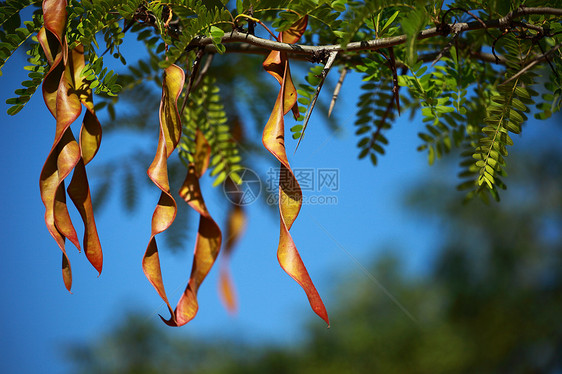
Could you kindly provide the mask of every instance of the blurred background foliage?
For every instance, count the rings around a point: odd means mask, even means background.
[[[388,250],[387,255],[375,258],[369,272],[415,317],[411,320],[369,277],[361,273],[342,275],[341,285],[329,299],[336,300],[330,307],[332,326],[329,330],[317,324],[303,326],[301,339],[289,345],[253,344],[219,338],[202,339],[171,334],[145,315],[130,315],[95,341],[67,346],[67,357],[75,366],[78,373],[390,373],[562,373],[562,212],[562,151],[556,142],[544,142],[541,147],[522,149],[508,171],[512,182],[503,202],[489,207],[475,200],[464,207],[450,185],[444,185],[441,175],[455,169],[454,164],[445,162],[433,167],[423,183],[415,186],[405,201],[420,221],[438,220],[442,245],[426,260],[432,263],[427,272],[408,274],[403,270],[402,261]]]

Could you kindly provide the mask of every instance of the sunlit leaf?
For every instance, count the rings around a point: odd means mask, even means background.
[[[290,77],[288,60],[284,53],[280,53],[274,64],[271,60],[272,54],[270,54],[264,63],[264,68],[280,82],[281,87],[272,112],[263,132],[262,139],[265,148],[276,157],[280,164],[279,189],[280,235],[277,256],[281,266],[305,291],[313,311],[329,325],[328,315],[324,305],[313,283],[299,254],[289,231],[299,213],[302,202],[302,193],[299,185],[291,169],[287,158],[284,140],[285,133],[284,128],[284,115],[290,110],[296,108],[296,92]],[[306,18],[298,21],[288,30],[286,39],[294,43],[299,39],[297,35],[302,35],[306,26]]]
[[[147,278],[154,287],[169,309],[171,316],[167,323],[177,324],[175,314],[169,303],[164,287],[155,235],[164,231],[172,224],[177,212],[177,205],[170,192],[167,165],[167,160],[177,146],[181,132],[181,123],[177,106],[177,102],[185,80],[184,71],[176,65],[172,65],[164,70],[161,102],[160,107],[160,124],[159,139],[155,157],[147,172],[149,177],[158,187],[162,191],[152,218],[152,226],[150,240],[142,262],[143,270]]]
[[[288,61],[286,52],[281,52],[273,50],[269,54],[263,64],[264,69],[276,79],[281,84],[284,79],[286,80],[285,85],[286,87],[284,97],[284,107],[293,110],[293,115],[296,120],[299,116],[299,111],[297,101],[297,91],[290,75],[290,69],[288,66]],[[307,24],[308,18],[307,15],[293,24],[290,29],[280,33],[279,40],[286,43],[292,44],[297,42],[305,31]],[[285,76],[284,71],[287,66],[287,73]]]
[[[95,222],[91,197],[85,166],[93,159],[99,149],[101,140],[101,126],[94,111],[92,92],[88,89],[82,73],[85,65],[84,56],[84,51],[83,46],[79,45],[70,52],[71,63],[69,64],[74,69],[73,78],[71,85],[76,95],[80,98],[81,102],[86,108],[80,134],[79,144],[81,159],[75,167],[73,176],[68,187],[68,194],[79,212],[84,224],[84,232],[83,245],[86,256],[100,274],[102,270],[103,258],[101,246]]]
[[[81,157],[79,147],[69,127],[79,115],[81,111],[81,105],[79,97],[71,92],[71,85],[73,72],[71,66],[66,66],[62,56],[67,54],[67,47],[64,35],[66,23],[66,1],[55,0],[43,2],[44,26],[38,34],[38,39],[47,57],[50,67],[43,84],[43,93],[46,105],[56,120],[55,140],[40,175],[40,188],[41,198],[45,207],[45,221],[49,232],[55,240],[63,253],[63,279],[66,288],[70,291],[72,283],[72,277],[71,270],[65,247],[65,238],[69,239],[76,247],[81,248],[68,212],[64,187],[64,180],[79,162]]]
[[[195,159],[205,158],[207,160],[203,164],[204,168],[197,170],[195,164],[189,164],[186,177],[179,192],[180,196],[196,211],[200,214],[199,228],[195,245],[193,265],[190,278],[188,284],[177,305],[175,312],[175,324],[170,321],[165,322],[170,325],[180,326],[185,324],[194,318],[198,309],[197,294],[199,287],[207,275],[214,263],[219,253],[222,239],[221,231],[216,223],[211,217],[207,209],[203,199],[199,183],[200,176],[205,172],[210,155],[210,149],[202,133],[198,131],[196,135],[196,142],[197,146]]]

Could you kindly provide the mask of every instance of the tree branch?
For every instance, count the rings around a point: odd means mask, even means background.
[[[352,42],[344,46],[338,45],[328,45],[316,46],[296,44],[289,44],[270,40],[258,37],[235,30],[225,35],[222,39],[222,44],[239,43],[243,43],[269,50],[275,50],[300,55],[316,55],[321,52],[323,53],[338,52],[348,52],[368,50],[374,51],[383,48],[387,48],[405,43],[407,39],[406,35],[355,42]],[[465,23],[448,24],[448,27],[434,27],[421,31],[418,35],[418,39],[425,39],[440,36],[446,36],[450,34],[459,34],[466,31],[470,31],[494,28],[505,28],[510,26],[514,19],[522,17],[526,15],[549,15],[562,16],[562,9],[543,7],[520,7],[520,8],[507,14],[506,16],[499,19],[484,21],[476,21]],[[193,48],[211,45],[213,41],[211,37],[197,37],[189,44],[188,48]],[[443,30],[449,30],[445,34]],[[252,49],[248,47],[248,52]]]
[[[340,74],[340,76],[334,90],[328,112],[328,117],[330,117],[334,107],[345,78],[347,73],[348,68],[344,66]]]
[[[258,55],[265,55],[269,54],[270,50],[245,43],[238,44],[232,44],[227,46],[226,53],[242,53]],[[471,57],[482,61],[496,63],[496,57],[492,54],[479,51],[468,51]],[[358,65],[363,64],[362,58],[359,55],[353,56],[346,55],[348,56],[340,56],[337,58],[347,63],[345,64]],[[425,62],[433,61],[437,57],[439,52],[429,52],[419,56],[418,60]],[[290,60],[311,61],[311,57],[303,54],[295,54],[289,53],[288,56]],[[214,54],[218,53],[217,49],[212,45],[207,45],[205,48],[205,54]],[[505,64],[505,58],[500,55],[499,57],[499,64]],[[397,67],[404,67],[403,63],[396,61]]]

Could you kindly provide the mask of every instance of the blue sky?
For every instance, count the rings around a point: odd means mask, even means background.
[[[74,278],[72,296],[64,289],[60,271],[61,252],[48,233],[43,221],[44,209],[40,199],[38,184],[41,168],[52,144],[55,123],[38,92],[24,110],[14,117],[7,116],[4,102],[25,77],[22,54],[17,54],[6,65],[2,79],[0,118],[4,134],[1,139],[0,155],[4,170],[0,219],[3,257],[0,274],[0,295],[4,301],[0,321],[3,345],[0,372],[66,372],[68,367],[63,361],[64,346],[94,338],[101,332],[110,330],[129,311],[145,313],[147,321],[158,320],[157,313],[167,313],[156,293],[144,277],[140,264],[150,233],[150,218],[159,195],[157,188],[143,189],[135,214],[124,213],[117,192],[96,218],[104,253],[104,269],[99,279],[84,256],[68,245]],[[337,196],[337,205],[305,205],[291,232],[312,277],[329,309],[334,290],[342,279],[362,271],[353,258],[366,266],[372,261],[375,249],[385,245],[407,248],[409,266],[414,270],[426,266],[424,256],[431,244],[430,237],[399,204],[402,193],[414,184],[427,165],[425,155],[415,151],[417,123],[401,119],[389,135],[388,155],[381,157],[379,166],[374,169],[368,161],[357,160],[356,138],[353,132],[355,94],[358,77],[350,74],[335,110],[344,132],[339,139],[332,136],[314,114],[298,153],[292,155],[296,141],[290,144],[290,158],[294,168],[331,168],[339,171],[339,190],[330,195]],[[313,315],[303,292],[279,267],[276,258],[279,219],[260,202],[247,207],[249,223],[246,233],[236,248],[232,261],[232,273],[236,283],[240,304],[239,314],[233,318],[226,313],[217,295],[217,268],[213,270],[199,292],[200,311],[195,320],[173,333],[200,336],[226,336],[247,341],[263,341],[286,342],[298,338],[302,322]],[[164,278],[170,298],[175,302],[185,285],[190,271],[193,239],[185,244],[187,249],[177,254],[162,249]],[[146,145],[147,141],[124,133],[104,137],[99,154],[90,165],[90,171],[109,157]],[[209,209],[221,225],[224,221],[225,209],[219,190],[210,191],[212,182],[208,179],[202,182]],[[256,163],[263,175],[276,164],[271,157]],[[195,225],[191,224],[190,239],[194,238]],[[96,189],[96,181],[91,179],[92,190]],[[332,328],[337,328],[337,321],[332,321]],[[158,130],[154,123],[155,138]]]
[[[26,77],[22,54],[16,54],[7,64],[1,78],[0,113],[3,135],[0,139],[0,160],[4,168],[1,190],[0,228],[3,258],[0,264],[0,295],[4,304],[0,314],[1,349],[0,372],[30,373],[35,372],[67,373],[70,367],[64,360],[64,349],[77,342],[86,342],[111,329],[128,313],[134,311],[146,316],[147,321],[159,321],[158,314],[168,315],[160,299],[142,273],[141,260],[150,236],[150,218],[159,195],[158,188],[143,188],[134,214],[125,213],[116,192],[96,218],[104,254],[104,270],[99,278],[84,256],[68,245],[74,278],[72,295],[63,286],[60,269],[61,253],[43,223],[44,208],[39,195],[39,173],[53,141],[55,121],[45,107],[39,91],[16,117],[7,116],[5,101]],[[416,134],[422,128],[421,121],[402,117],[388,134],[390,145],[375,169],[368,160],[358,160],[353,124],[359,76],[349,74],[335,110],[343,131],[340,137],[334,137],[321,122],[319,114],[313,115],[305,138],[293,156],[296,141],[289,143],[289,155],[293,168],[331,168],[339,171],[339,190],[329,194],[337,196],[337,205],[304,205],[291,233],[329,311],[335,300],[335,290],[347,277],[369,277],[363,271],[384,248],[396,249],[405,260],[407,270],[414,274],[421,273],[429,267],[433,249],[439,244],[434,222],[422,222],[403,207],[402,196],[417,184],[428,169],[426,155],[415,150],[419,142]],[[299,338],[303,322],[314,318],[303,291],[279,267],[276,257],[279,229],[278,217],[259,202],[247,207],[248,228],[235,250],[231,264],[240,304],[239,315],[232,317],[224,310],[217,293],[217,266],[199,289],[199,315],[185,327],[175,329],[160,325],[176,334],[203,337],[224,336],[247,342],[288,342]],[[190,240],[185,243],[186,250],[176,253],[160,248],[165,283],[171,302],[175,304],[189,276],[196,227],[194,223],[189,226]],[[104,137],[99,154],[89,166],[90,172],[107,159],[140,147],[155,146],[155,142],[122,132]],[[211,179],[205,178],[202,185],[209,210],[222,226],[226,210],[219,189],[211,190]],[[262,175],[275,165],[273,156],[255,163]],[[81,238],[78,215],[72,211]],[[332,319],[332,329],[338,329],[338,321]],[[455,175],[444,175],[443,178],[455,181]],[[96,181],[91,178],[91,188],[96,190]],[[373,292],[384,292],[374,285]],[[155,139],[159,128],[154,123]],[[266,72],[256,72],[270,79]]]

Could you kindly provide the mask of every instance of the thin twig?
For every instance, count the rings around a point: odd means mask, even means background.
[[[399,116],[400,114],[399,90],[398,77],[396,63],[394,52],[392,47],[390,48],[389,49],[389,53],[391,68],[393,75],[393,86],[392,90],[396,103]]]
[[[494,40],[491,46],[492,50],[492,53],[496,60],[496,64],[498,63],[499,59],[499,58],[496,53],[496,43],[502,38],[507,35],[510,31],[511,30],[506,28],[502,33],[501,35],[494,39]]]
[[[185,95],[180,112],[180,118],[182,117],[189,98],[189,96],[192,86],[193,86],[194,78],[197,74],[197,72],[199,68],[200,62],[204,54],[204,48],[200,48],[198,51],[192,66],[192,70],[190,75],[188,81],[185,91]]]
[[[241,14],[237,15],[235,20],[234,21],[236,24],[236,19],[238,19],[240,17],[249,19],[252,22],[256,22],[266,29],[275,40],[279,42],[279,38],[260,20],[254,17],[244,14]],[[252,35],[253,35],[253,33],[249,33]]]
[[[452,39],[450,39],[446,46],[441,50],[437,56],[433,61],[431,65],[432,68],[444,55],[446,53],[450,50],[454,42],[455,44],[458,39],[458,33],[455,33]]]
[[[331,52],[326,63],[324,68],[321,74],[321,79],[316,89],[315,95],[310,105],[304,120],[303,123],[303,128],[295,149],[295,153],[303,137],[310,118],[312,112],[314,108],[321,89],[326,78],[335,60],[338,53],[336,50],[335,52]]]
[[[537,40],[537,46],[538,44],[539,48],[545,57],[545,59],[549,65],[549,66],[556,77],[559,78],[558,72],[557,72],[546,54],[546,53],[540,43],[540,39],[538,42]]]
[[[498,86],[504,85],[518,78],[540,62],[547,60],[548,62],[548,56],[553,53],[561,47],[562,47],[562,43],[560,43],[551,49],[546,53],[538,57],[533,60],[517,73],[512,76],[505,81],[499,84]]]
[[[514,26],[518,26],[524,28],[533,30],[541,34],[544,34],[544,30],[542,27],[530,24],[523,22],[518,21],[514,21],[513,24]]]
[[[506,63],[506,58],[501,55],[499,56],[495,56],[490,53],[483,52],[479,51],[469,51],[469,55],[472,57],[485,62],[494,62],[505,65]],[[496,59],[496,57],[500,60],[498,62]]]
[[[201,82],[203,77],[205,76],[209,69],[212,63],[214,56],[214,54],[209,54],[201,71],[193,85],[193,89],[197,88]]]
[[[328,117],[330,117],[341,89],[343,84],[343,82],[347,74],[348,68],[344,66],[342,70],[338,81],[334,89],[334,90],[331,102],[329,108],[328,113]]]
[[[472,17],[478,22],[480,23],[487,34],[490,38],[494,38],[488,31],[487,29],[488,27],[485,22],[471,11],[460,7],[455,7],[457,8],[451,8],[447,11],[445,15],[450,11],[457,10],[464,12]],[[445,17],[444,15],[443,20]]]

